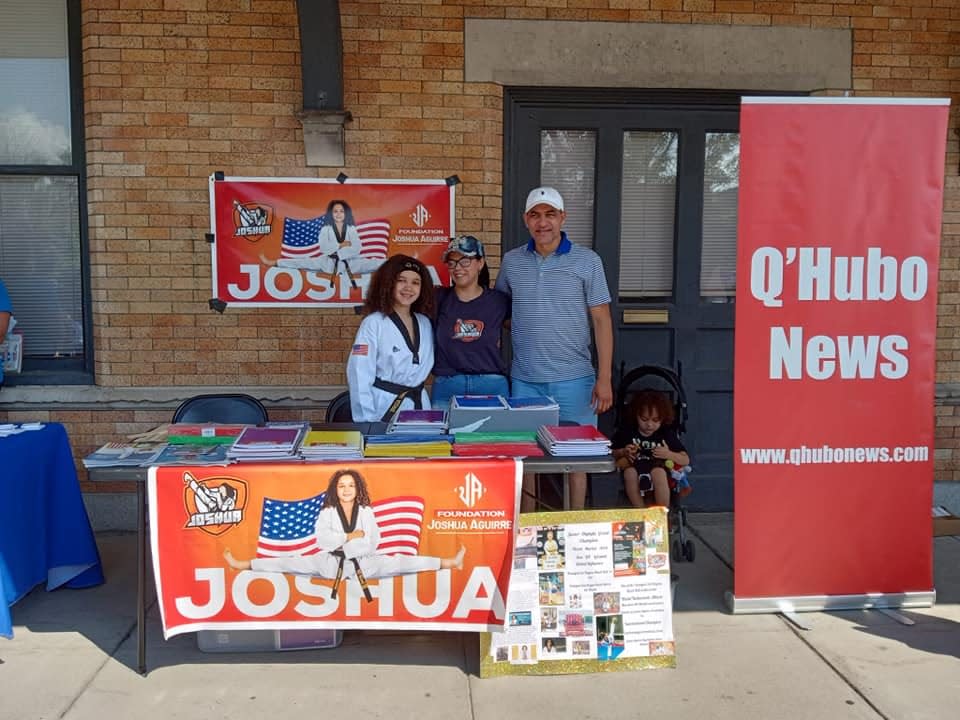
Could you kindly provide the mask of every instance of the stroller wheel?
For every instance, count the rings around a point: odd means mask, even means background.
[[[672,550],[671,554],[673,562],[681,562],[684,558],[683,547],[679,539],[675,539],[671,545]]]
[[[683,545],[683,555],[687,561],[692,562],[695,560],[696,553],[695,546],[692,540],[687,540]]]

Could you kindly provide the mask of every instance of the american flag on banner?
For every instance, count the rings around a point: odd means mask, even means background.
[[[319,243],[320,232],[325,223],[323,215],[312,219],[303,220],[284,218],[281,248],[281,257],[291,259],[305,259],[323,256]],[[383,259],[387,257],[390,232],[390,222],[384,218],[360,223],[356,226],[361,243],[360,256],[369,259]]]
[[[378,219],[356,225],[361,242],[360,256],[364,258],[381,260],[386,258],[388,254],[388,244],[390,233],[390,222],[384,219]]]
[[[325,492],[316,496],[301,500],[287,501],[264,498],[256,557],[306,556],[322,552],[316,543],[315,524],[323,505]],[[418,555],[425,507],[423,498],[414,496],[398,496],[374,502],[372,506],[381,537],[376,553],[382,555]]]

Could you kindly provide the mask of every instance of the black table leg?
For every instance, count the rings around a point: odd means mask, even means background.
[[[145,483],[137,481],[137,503],[138,533],[137,552],[138,556],[137,581],[137,664],[138,672],[142,675],[146,675],[145,644],[146,646],[145,627],[146,590],[145,585],[146,561],[146,506]]]

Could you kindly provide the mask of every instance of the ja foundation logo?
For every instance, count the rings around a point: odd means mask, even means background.
[[[463,484],[456,489],[460,500],[468,508],[473,508],[486,492],[486,489],[478,477],[472,473],[468,473],[465,477]]]
[[[415,225],[419,228],[421,228],[430,220],[430,214],[426,208],[422,204],[418,204],[413,212],[410,216]]]

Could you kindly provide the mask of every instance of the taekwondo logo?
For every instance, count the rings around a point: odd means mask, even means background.
[[[482,335],[484,327],[483,321],[479,320],[467,320],[457,319],[454,324],[453,333],[453,339],[467,342],[471,342],[480,339]]]
[[[430,218],[430,214],[422,204],[418,204],[413,212],[410,216],[415,225],[419,228],[421,228],[427,223]]]
[[[486,489],[478,477],[472,473],[468,473],[465,477],[463,484],[456,489],[459,498],[468,508],[472,508],[481,498],[485,494]]]
[[[184,503],[188,518],[185,528],[197,528],[211,535],[220,535],[241,522],[247,500],[247,486],[245,482],[236,478],[212,477],[199,481],[189,472],[183,472],[184,490]]]
[[[273,211],[271,207],[251,202],[243,203],[233,200],[233,220],[235,227],[235,237],[246,237],[252,241],[257,241],[260,236],[269,235],[272,229]]]

